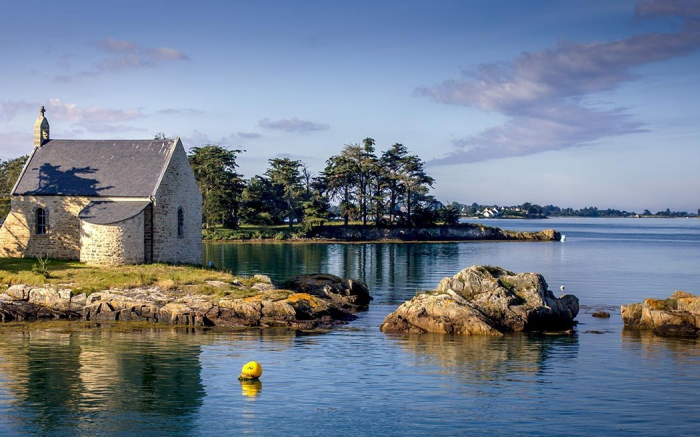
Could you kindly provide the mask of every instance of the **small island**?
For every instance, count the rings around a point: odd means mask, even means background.
[[[30,259],[0,259],[0,285],[0,291],[0,322],[16,322],[46,320],[73,320],[103,323],[128,321],[191,326],[237,328],[257,328],[274,327],[298,330],[326,330],[355,319],[355,313],[368,308],[371,299],[367,286],[360,281],[321,274],[297,276],[277,285],[268,276],[238,277],[226,272],[194,266],[155,264],[109,267],[90,266],[77,262],[52,260],[47,263]]]
[[[204,229],[204,240],[211,242],[261,241],[324,242],[441,242],[489,240],[494,241],[561,241],[561,234],[553,229],[531,232],[525,231],[517,232],[475,223],[462,223],[453,225],[437,224],[418,227],[399,226],[383,227],[356,225],[323,225],[314,227],[305,233],[289,231],[287,226],[269,227],[241,227],[237,229],[214,228]]]

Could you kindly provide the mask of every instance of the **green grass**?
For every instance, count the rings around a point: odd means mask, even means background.
[[[203,239],[209,241],[251,240],[262,240],[273,239],[279,241],[287,240],[300,233],[300,225],[294,225],[291,231],[286,223],[282,225],[265,226],[247,225],[242,225],[237,229],[230,229],[219,227],[213,227],[203,230]]]
[[[503,279],[498,279],[498,284],[509,291],[512,291],[514,287],[514,285],[507,281]]]
[[[105,267],[89,266],[76,261],[50,260],[48,264],[49,277],[32,272],[32,266],[38,262],[34,259],[0,258],[0,291],[11,285],[22,284],[33,286],[41,286],[48,284],[72,289],[75,294],[83,292],[87,293],[114,288],[124,289],[148,286],[158,286],[166,290],[181,290],[201,294],[206,294],[221,298],[229,295],[233,297],[245,297],[260,293],[250,289],[257,281],[251,278],[237,277],[228,272],[204,268],[200,266],[153,264]],[[206,283],[206,281],[224,281],[226,286],[218,287]],[[243,285],[234,286],[234,280]]]

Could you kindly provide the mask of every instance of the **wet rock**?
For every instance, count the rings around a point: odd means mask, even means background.
[[[592,314],[592,317],[599,318],[610,318],[611,316],[609,312],[603,311],[597,311]]]
[[[484,266],[472,266],[451,277],[444,278],[433,292],[420,294],[403,304],[386,318],[380,328],[383,332],[399,332],[418,333],[431,332],[467,335],[479,334],[486,335],[498,335],[518,331],[565,331],[572,328],[579,309],[578,297],[567,295],[556,298],[548,288],[547,283],[541,275],[534,273],[514,273],[498,267]]]
[[[659,335],[667,336],[696,337],[700,331],[700,297],[683,291],[676,291],[666,300],[654,299],[647,299],[640,303],[635,303],[621,306],[621,313],[624,324],[627,328],[638,329],[648,329]]]
[[[12,301],[10,302],[0,302],[0,322],[27,321],[31,321],[43,319],[62,319],[75,320],[80,319],[82,315],[80,313],[68,310],[57,310],[36,304],[23,301]]]
[[[686,324],[681,325],[673,324],[666,324],[655,328],[653,330],[654,333],[661,336],[672,337],[697,337],[700,331],[697,327]]]

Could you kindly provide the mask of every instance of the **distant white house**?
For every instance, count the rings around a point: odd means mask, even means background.
[[[502,214],[497,207],[492,207],[494,208],[486,208],[478,214],[481,216],[485,218],[492,218],[497,217],[502,215]]]

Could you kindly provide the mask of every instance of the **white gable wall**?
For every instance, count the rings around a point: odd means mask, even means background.
[[[201,228],[202,214],[201,209],[202,201],[201,194],[182,143],[178,140],[172,156],[155,195],[153,211],[153,262],[201,264],[202,242],[202,233]],[[184,215],[184,232],[182,237],[178,237],[178,208],[182,208]]]

